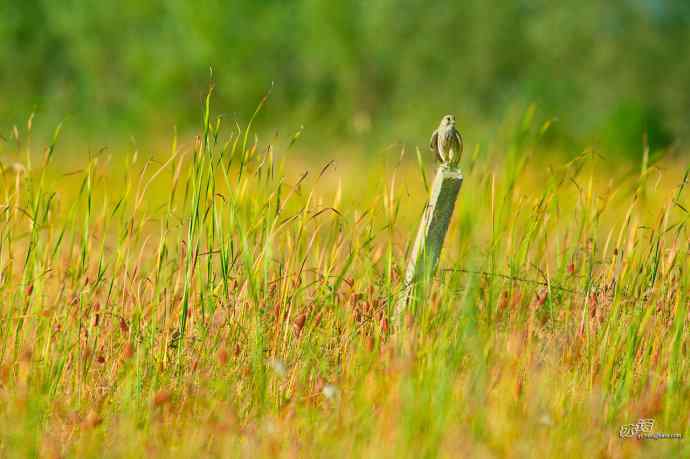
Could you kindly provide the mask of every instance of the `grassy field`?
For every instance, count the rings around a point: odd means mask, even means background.
[[[571,161],[538,153],[541,127],[525,123],[510,144],[475,150],[469,139],[462,165],[466,177],[430,297],[411,306],[399,327],[391,318],[406,259],[434,172],[430,154],[387,150],[373,161],[354,154],[318,152],[318,159],[305,160],[295,146],[269,147],[270,138],[256,140],[252,130],[222,125],[207,109],[203,133],[155,152],[70,152],[58,142],[44,149],[23,126],[1,144],[4,168],[0,196],[0,457],[535,457],[690,457],[688,336],[690,292],[688,163],[677,159],[625,164],[608,160],[604,152],[586,151]],[[654,432],[683,434],[682,440],[619,439],[620,427],[643,418],[655,419]],[[61,157],[85,157],[76,166]]]

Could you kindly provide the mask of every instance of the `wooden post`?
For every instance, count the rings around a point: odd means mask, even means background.
[[[429,202],[425,208],[406,270],[405,279],[395,312],[395,323],[399,325],[416,285],[433,277],[438,263],[445,238],[463,180],[463,174],[458,170],[449,168],[445,165],[440,165],[433,183]]]

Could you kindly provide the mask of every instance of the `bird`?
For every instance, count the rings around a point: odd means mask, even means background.
[[[451,115],[445,115],[441,120],[439,126],[433,133],[430,140],[430,148],[435,154],[437,159],[444,165],[452,167],[456,167],[460,160],[461,155],[463,151],[463,143],[462,136],[456,128],[455,116]]]

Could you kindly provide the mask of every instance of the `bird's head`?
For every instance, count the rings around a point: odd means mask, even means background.
[[[442,127],[453,126],[456,124],[455,116],[451,115],[445,115],[442,119],[440,124]]]

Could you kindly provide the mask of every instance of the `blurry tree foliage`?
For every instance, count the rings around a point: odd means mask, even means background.
[[[273,82],[271,123],[317,125],[326,132],[355,139],[375,131],[403,142],[424,137],[443,112],[455,111],[462,126],[491,129],[511,111],[535,102],[545,116],[557,118],[555,142],[603,142],[619,151],[641,150],[643,131],[653,129],[654,148],[690,139],[690,3],[686,0],[568,0],[556,2],[544,0],[449,0],[433,2],[418,0],[231,0],[103,0],[96,2],[77,0],[0,0],[0,125],[7,127],[34,110],[48,119],[72,118],[72,129],[132,131],[197,123],[198,105],[206,89],[210,65],[214,68],[218,103],[230,117],[245,120]]]

